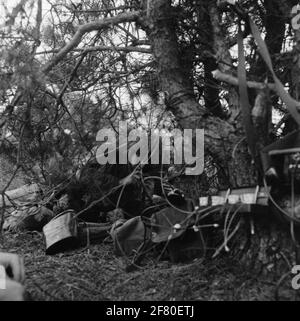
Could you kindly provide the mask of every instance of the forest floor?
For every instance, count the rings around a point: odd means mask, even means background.
[[[185,300],[234,301],[245,300],[266,301],[275,300],[275,294],[278,282],[281,276],[270,273],[253,274],[252,270],[228,258],[217,258],[213,260],[205,260],[199,259],[187,264],[176,264],[166,261],[157,262],[152,258],[148,258],[141,269],[130,273],[125,272],[126,260],[115,256],[112,244],[99,244],[51,256],[46,255],[43,237],[41,233],[14,233],[3,233],[1,250],[22,255],[24,259],[26,271],[26,288],[31,299],[36,301],[43,300],[75,300],[79,301],[88,300],[151,300],[155,301],[168,300]],[[299,295],[291,287],[291,279],[289,278],[278,288],[279,300],[299,300]]]
[[[166,300],[208,300],[212,301],[229,300],[275,300],[276,288],[279,300],[300,300],[300,294],[291,289],[291,277],[287,278],[278,289],[277,284],[282,276],[272,272],[255,272],[250,268],[233,259],[218,257],[213,260],[207,260],[199,259],[187,264],[175,264],[168,261],[157,262],[156,258],[149,257],[145,259],[143,267],[139,270],[127,274],[126,269],[127,264],[126,259],[117,257],[114,253],[112,244],[99,244],[51,256],[45,254],[45,244],[42,233],[33,232],[21,233],[6,232],[1,235],[0,244],[0,250],[18,254],[23,256],[26,270],[26,279],[25,286],[30,298],[37,301],[54,300],[149,300],[157,301]],[[0,169],[1,175],[0,188],[4,187],[12,172],[12,168],[9,162],[1,157],[0,162]],[[21,177],[17,176],[9,189],[15,188],[24,184]]]

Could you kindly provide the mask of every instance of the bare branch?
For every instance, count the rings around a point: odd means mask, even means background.
[[[40,0],[38,0],[38,7],[37,11],[36,22],[35,35],[36,41],[40,41],[40,32],[42,21],[42,1]]]
[[[120,6],[115,7],[111,7],[95,10],[73,10],[73,12],[80,13],[98,13],[112,11],[118,10],[122,10],[133,9],[134,7],[135,6],[130,6],[122,5]]]
[[[16,19],[18,15],[24,11],[24,7],[26,4],[28,0],[21,0],[13,9],[11,13],[12,14],[8,14],[8,19],[5,23],[5,26],[11,26],[15,23],[15,19]],[[2,25],[1,27],[3,27]]]
[[[147,53],[151,54],[152,53],[151,49],[138,47],[131,46],[123,47],[103,46],[96,46],[92,47],[82,48],[77,48],[72,51],[77,52],[83,52],[102,51],[113,51],[130,52],[134,52]],[[37,53],[36,55],[48,54],[53,53],[57,53],[61,50],[59,49],[52,49],[54,50],[45,51]]]
[[[229,84],[234,86],[238,86],[239,85],[239,81],[238,78],[235,77],[226,73],[223,73],[219,70],[214,70],[212,73],[214,78],[220,81],[225,82]],[[274,84],[272,83],[261,83],[253,81],[248,81],[247,84],[249,88],[251,88],[261,90],[265,89],[266,87],[273,91],[276,91],[276,88]]]
[[[114,17],[105,18],[101,20],[85,24],[80,26],[74,36],[69,43],[66,44],[55,56],[50,62],[46,64],[42,70],[45,73],[49,72],[57,63],[61,60],[72,50],[77,47],[85,34],[93,31],[100,30],[106,27],[111,27],[120,23],[136,21],[139,18],[140,12],[136,11],[132,11],[134,12],[123,13]]]
[[[37,5],[37,11],[36,22],[36,26],[33,32],[33,35],[35,39],[35,42],[32,49],[32,53],[31,54],[33,60],[34,56],[34,55],[36,51],[40,44],[41,29],[42,19],[42,0],[38,0]]]
[[[123,47],[103,46],[94,46],[96,47],[91,47],[84,49],[77,49],[74,51],[82,51],[86,52],[97,51],[115,51],[132,52],[147,53],[151,54],[152,52],[152,50],[147,48],[136,47],[132,46]]]

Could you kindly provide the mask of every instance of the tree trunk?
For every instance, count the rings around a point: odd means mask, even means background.
[[[254,185],[257,183],[257,176],[256,171],[251,161],[251,157],[244,139],[245,133],[239,124],[234,119],[232,122],[226,121],[208,114],[205,108],[201,107],[196,100],[188,78],[187,79],[180,63],[179,52],[175,30],[175,21],[172,14],[171,0],[155,0],[148,2],[147,15],[143,21],[143,25],[150,41],[152,46],[153,53],[157,63],[157,69],[160,81],[161,89],[168,94],[168,106],[176,118],[180,126],[184,128],[196,129],[197,128],[205,130],[205,150],[209,152],[217,163],[223,168],[227,175],[229,185],[232,187]],[[220,44],[219,39],[216,43]]]

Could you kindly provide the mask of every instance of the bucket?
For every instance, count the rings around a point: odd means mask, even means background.
[[[77,247],[79,242],[77,236],[78,235],[77,228],[77,222],[74,218],[75,211],[71,210],[67,210],[59,214],[55,217],[47,224],[43,227],[43,231],[45,239],[46,245],[46,254],[50,255],[65,251]]]

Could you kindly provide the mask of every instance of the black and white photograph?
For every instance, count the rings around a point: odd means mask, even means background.
[[[198,303],[211,301],[300,301],[300,2],[294,0],[0,0],[0,301],[94,301],[101,316],[139,319],[157,317],[199,319],[201,314]]]

